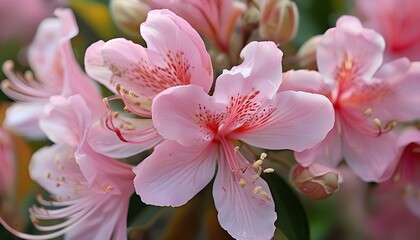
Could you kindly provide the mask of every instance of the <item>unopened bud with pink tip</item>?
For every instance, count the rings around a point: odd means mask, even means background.
[[[297,189],[303,194],[310,199],[315,200],[320,200],[324,199],[328,197],[337,191],[342,180],[340,173],[336,169],[332,169],[320,164],[314,163],[307,167],[304,167],[300,165],[296,165],[292,170],[291,176],[291,180]]]
[[[114,21],[118,28],[125,33],[131,36],[139,36],[139,30],[140,24],[146,20],[147,14],[151,9],[147,1],[143,0],[111,0],[109,5],[111,14]]]
[[[291,40],[296,34],[299,20],[299,16],[296,4],[294,2],[287,0],[268,0],[262,2],[261,9],[260,26],[259,28],[260,32],[260,36],[264,39],[273,41],[279,44],[285,43]]]

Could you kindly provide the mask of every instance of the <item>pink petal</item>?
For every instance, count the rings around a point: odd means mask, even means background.
[[[69,9],[58,9],[54,12],[57,18],[48,18],[43,21],[38,28],[37,33],[28,51],[28,59],[31,67],[37,75],[40,78],[44,81],[58,81],[62,80],[62,75],[61,70],[63,70],[63,66],[60,66],[61,58],[60,48],[66,45],[71,46],[70,39],[77,35],[78,29],[73,12]],[[60,83],[50,82],[50,85],[55,86]]]
[[[91,80],[83,71],[76,60],[73,53],[73,49],[70,44],[68,45],[63,45],[61,48],[61,53],[63,68],[63,78],[64,84],[61,95],[68,97],[76,94],[80,94],[84,99],[85,102],[91,107],[91,111],[96,115],[106,113],[106,109],[102,101],[102,98],[100,90],[94,81]]]
[[[224,106],[213,102],[209,95],[206,94],[201,87],[193,85],[188,86],[180,86],[171,88],[164,91],[157,96],[153,103],[153,123],[159,133],[166,139],[175,140],[179,143],[186,146],[191,146],[199,142],[204,142],[211,141],[215,134],[209,130],[205,123],[211,124],[213,120],[217,118]]]
[[[102,154],[112,158],[123,158],[132,156],[151,148],[163,140],[159,135],[153,141],[149,141],[142,143],[130,143],[121,141],[117,134],[102,126],[101,122],[98,121],[90,127],[87,138],[90,145],[95,151]],[[148,125],[151,125],[151,119],[138,119],[143,122],[147,122]]]
[[[122,240],[127,239],[127,216],[129,201],[129,197],[125,196],[119,196],[115,197],[111,197],[100,203],[101,208],[90,214],[81,221],[80,221],[69,231],[65,235],[65,239],[90,239],[94,240],[109,239],[120,239]]]
[[[77,149],[75,153],[75,158],[77,163],[80,167],[80,169],[87,181],[91,190],[99,193],[122,194],[127,194],[133,191],[133,186],[131,183],[134,176],[131,166],[120,162],[95,152],[89,146],[85,140],[84,140]]]
[[[65,143],[73,146],[77,146],[81,138],[84,131],[83,128],[87,127],[86,125],[90,123],[91,113],[83,99],[80,95],[73,96],[75,97],[66,98],[59,96],[54,96],[50,98],[50,102],[45,106],[43,115],[40,120],[40,127],[52,142],[56,143]]]
[[[221,225],[230,235],[236,239],[271,239],[274,233],[275,228],[274,223],[278,215],[274,212],[274,205],[268,185],[263,179],[259,178],[254,182],[250,181],[243,187],[239,184],[240,179],[235,175],[227,165],[220,164],[213,187],[213,195],[216,208],[218,212],[218,218]],[[254,171],[248,168],[243,174],[244,179],[253,179]],[[254,193],[254,189],[258,186],[267,194],[268,199],[262,195]],[[246,161],[242,155],[240,159],[241,164],[246,164]],[[225,159],[220,159],[220,162],[228,161]]]
[[[373,75],[378,69],[382,63],[382,57],[385,46],[385,42],[381,35],[372,30],[363,28],[360,22],[357,18],[349,16],[342,16],[337,22],[337,27],[328,30],[321,39],[317,51],[317,61],[319,72],[324,76],[327,83],[333,83],[340,72],[343,64],[351,64],[352,74],[352,80],[356,80],[365,82],[369,82]]]
[[[333,85],[325,83],[323,78],[321,74],[317,71],[303,70],[289,70],[283,74],[283,80],[278,92],[291,90],[296,91],[303,91],[312,93],[316,93],[324,95],[332,91]]]
[[[27,137],[31,139],[41,139],[45,138],[45,133],[40,129],[39,124],[39,118],[42,113],[45,103],[37,102],[31,102],[29,103],[15,103],[7,109],[5,119],[3,124],[4,128],[9,129],[23,136]]]
[[[112,81],[112,76],[113,74],[106,64],[104,59],[102,55],[102,49],[105,43],[105,42],[101,40],[94,43],[88,47],[86,51],[84,60],[86,73],[93,78],[115,93],[116,93],[115,87]]]
[[[141,34],[145,40],[149,49],[154,50],[161,53],[162,57],[169,53],[180,53],[182,57],[180,60],[186,64],[186,74],[190,75],[191,78],[190,83],[201,86],[208,93],[213,82],[213,73],[210,56],[207,52],[203,41],[196,31],[183,19],[168,10],[164,9],[165,10],[153,10],[148,13],[147,19],[140,27]],[[179,65],[179,62],[165,60],[170,64]]]
[[[333,126],[334,122],[334,111],[331,103],[325,96],[303,92],[285,91],[277,93],[276,98],[271,101],[267,101],[258,111],[255,115],[259,117],[259,113],[262,117],[249,124],[249,126],[234,133],[232,137],[242,140],[254,146],[270,149],[291,149],[297,151],[302,151],[314,146],[324,139]]]
[[[409,128],[411,129],[407,129],[402,132],[398,140],[397,145],[397,146],[404,147],[410,144],[411,143],[420,143],[420,132],[418,129],[414,128]]]
[[[196,29],[214,41],[222,51],[229,51],[229,46],[232,32],[234,28],[236,20],[246,7],[240,2],[230,0],[218,1],[195,1],[197,0],[179,1],[153,0],[149,2],[153,8],[167,8],[174,12],[187,21]]]
[[[214,175],[216,159],[216,149],[215,145],[206,143],[187,147],[179,144],[174,141],[167,140],[157,146],[152,154],[142,162],[133,170],[136,175],[134,182],[137,193],[146,204],[150,204],[162,206],[181,206],[187,202],[207,185]]]
[[[305,167],[310,165],[315,162],[334,168],[338,165],[343,158],[342,147],[342,140],[339,134],[337,125],[335,125],[327,135],[324,140],[323,140],[312,148],[305,150],[301,152],[295,152],[294,154],[297,162]]]
[[[65,184],[60,180],[63,176],[68,183],[73,183],[84,178],[80,171],[79,167],[74,160],[74,154],[75,148],[64,144],[55,144],[49,147],[44,147],[35,152],[32,157],[29,167],[29,172],[32,179],[53,195],[62,197],[63,199],[68,198],[72,199],[84,194],[83,190],[79,192],[69,190],[74,187],[74,184]]]
[[[241,57],[244,58],[244,62],[238,66],[232,68],[231,70],[225,71],[219,76],[216,82],[215,93],[215,97],[216,101],[226,103],[230,101],[231,96],[242,95],[247,95],[252,92],[259,91],[260,93],[258,97],[259,99],[272,98],[277,91],[281,83],[282,77],[282,58],[283,54],[273,42],[250,42],[241,52]]]
[[[367,182],[373,181],[378,182],[384,181],[390,178],[394,172],[398,163],[402,150],[396,146],[397,136],[394,132],[389,132],[384,134],[379,137],[374,137],[351,127],[346,124],[342,124],[343,128],[343,137],[344,135],[343,149],[344,157],[351,170],[363,180]]]
[[[411,121],[420,118],[420,108],[412,106],[420,105],[420,62],[414,62],[410,64],[406,59],[399,59],[384,65],[378,73],[378,77],[382,78],[383,84],[388,88],[387,95],[380,98],[376,103],[372,104],[373,110],[378,109],[378,116],[380,120],[385,121],[397,120],[400,121]]]
[[[87,142],[86,133],[83,139],[82,138],[75,152],[75,158],[77,163],[80,167],[80,169],[87,181],[91,190],[99,193],[122,194],[128,194],[134,191],[132,183],[132,179],[134,179],[134,175],[132,171],[132,166],[112,159],[94,151]]]

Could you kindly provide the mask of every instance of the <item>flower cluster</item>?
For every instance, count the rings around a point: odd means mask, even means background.
[[[146,205],[179,207],[188,204],[193,198],[211,187],[214,206],[220,226],[234,239],[272,239],[278,232],[283,212],[277,210],[278,199],[268,175],[288,176],[297,191],[312,200],[324,199],[335,193],[346,180],[338,169],[347,166],[362,181],[379,183],[372,193],[393,195],[395,201],[379,201],[381,208],[398,201],[404,202],[408,214],[420,223],[420,126],[420,61],[420,35],[415,23],[418,18],[410,4],[416,2],[407,0],[400,4],[401,14],[392,10],[398,1],[386,0],[378,10],[376,1],[357,1],[356,6],[363,22],[354,16],[341,16],[334,27],[311,39],[291,56],[289,46],[298,29],[299,13],[297,5],[290,0],[177,0],[169,1],[111,0],[110,15],[125,34],[106,41],[100,40],[90,44],[84,51],[84,70],[78,62],[72,41],[80,32],[71,8],[57,8],[53,16],[42,21],[27,51],[27,60],[31,69],[23,74],[15,70],[11,59],[3,63],[3,71],[7,79],[2,82],[1,89],[13,102],[7,109],[0,133],[0,148],[2,167],[0,174],[0,198],[5,199],[5,193],[15,183],[15,151],[10,136],[20,135],[34,142],[48,143],[33,153],[28,167],[30,177],[48,193],[36,195],[37,203],[29,209],[30,219],[38,233],[27,233],[14,227],[3,213],[0,217],[0,223],[10,232],[23,239],[49,239],[64,235],[66,239],[127,239],[127,216],[133,210],[129,200],[134,196]],[[375,230],[381,216],[374,210],[367,218]],[[286,160],[278,153],[292,153]],[[141,38],[135,40],[138,26]],[[382,236],[373,230],[371,236]]]

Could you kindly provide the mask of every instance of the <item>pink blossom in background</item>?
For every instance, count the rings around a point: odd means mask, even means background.
[[[124,102],[126,113],[116,113],[110,112],[106,121],[108,128],[114,131],[122,141],[136,144],[137,148],[132,151],[119,151],[115,145],[98,141],[92,137],[92,145],[96,150],[113,157],[126,157],[145,150],[155,145],[162,140],[153,125],[151,119],[152,113],[151,109],[152,101],[156,95],[167,88],[180,85],[193,84],[199,86],[208,92],[213,82],[213,75],[211,61],[203,42],[199,35],[187,22],[168,10],[154,10],[149,12],[147,19],[141,26],[140,31],[147,44],[147,48],[122,38],[111,40],[107,42],[99,41],[91,45],[87,50],[85,58],[86,71],[89,75],[115,92],[116,96],[108,98],[111,100],[120,99]],[[100,134],[105,130],[97,128],[94,134]],[[126,116],[129,112],[142,118]]]
[[[261,172],[260,164],[266,156],[262,153],[258,161],[251,163],[242,155],[238,141],[266,149],[292,149],[301,151],[313,146],[323,139],[332,126],[334,118],[331,103],[321,95],[301,92],[287,91],[276,93],[281,83],[282,70],[281,65],[282,53],[273,42],[252,42],[242,50],[241,55],[244,59],[243,64],[224,71],[217,79],[213,96],[209,96],[204,89],[196,85],[178,86],[169,88],[157,95],[152,106],[153,122],[159,133],[166,139],[155,148],[154,152],[134,169],[136,176],[134,181],[136,190],[144,203],[165,206],[179,206],[184,204],[205,187],[213,178],[217,163],[217,172],[213,188],[213,194],[220,224],[236,239],[269,239],[274,235],[276,215],[274,205],[268,185],[260,176]]]
[[[412,107],[420,102],[420,62],[410,63],[407,59],[403,58],[382,65],[382,58],[385,45],[383,38],[377,33],[372,30],[363,28],[359,20],[349,16],[343,16],[337,22],[337,26],[327,31],[321,39],[317,51],[317,61],[319,72],[303,70],[286,72],[284,76],[284,83],[280,89],[285,90],[300,90],[323,94],[328,97],[335,107],[336,121],[334,127],[323,141],[312,149],[295,153],[297,161],[306,167],[315,161],[331,167],[336,167],[343,157],[354,172],[365,181],[384,181],[391,177],[397,165],[402,149],[396,146],[397,134],[392,130],[397,121],[410,121],[420,117],[420,108]]]
[[[420,8],[420,1],[416,0],[356,0],[356,8],[362,13],[365,20],[365,25],[379,32],[385,39],[386,44],[385,57],[385,61],[393,60],[402,57],[406,57],[413,61],[420,61],[420,29],[419,25],[420,21],[420,16],[418,12]]]
[[[29,167],[31,177],[51,194],[52,200],[46,200],[39,196],[38,201],[41,207],[33,206],[29,211],[35,227],[39,230],[51,232],[46,234],[37,236],[21,233],[11,228],[0,218],[2,224],[10,231],[19,237],[26,239],[49,239],[65,234],[65,239],[108,239],[112,237],[116,239],[126,239],[126,222],[129,200],[134,190],[133,182],[134,175],[130,166],[119,162],[94,152],[87,143],[86,136],[94,113],[79,94],[68,98],[54,96],[46,106],[44,114],[41,118],[40,123],[42,129],[54,145],[41,148],[33,156]],[[57,223],[48,223],[48,221],[55,221]]]
[[[22,44],[26,44],[30,42],[36,31],[38,25],[44,18],[52,16],[55,8],[60,6],[64,6],[64,0],[47,0],[49,1],[41,0],[32,0],[28,1],[24,0],[0,0],[0,42],[11,41],[18,41]]]
[[[371,197],[373,209],[369,214],[366,225],[366,231],[370,239],[375,240],[384,240],[417,239],[420,234],[420,218],[416,216],[408,209],[404,199],[405,192],[400,188],[395,188],[392,184],[390,179],[390,182],[382,183],[374,190]],[[417,195],[417,200],[419,199]]]
[[[15,168],[14,149],[11,137],[8,132],[4,129],[0,129],[0,160],[1,164],[0,173],[0,196],[2,195],[14,186],[15,174]]]
[[[7,110],[4,126],[24,136],[32,138],[40,138],[44,137],[43,132],[39,129],[38,120],[40,113],[50,97],[56,95],[69,96],[75,94],[82,94],[88,101],[97,101],[100,97],[100,93],[94,82],[89,79],[79,66],[74,56],[70,40],[77,35],[78,31],[74,16],[71,10],[67,9],[58,9],[54,12],[57,18],[49,18],[44,20],[40,25],[34,40],[30,46],[28,53],[29,62],[33,72],[28,72],[23,75],[13,72],[13,62],[7,60],[3,65],[3,71],[8,79],[2,82],[2,91],[17,102]]]
[[[393,185],[393,188],[397,188],[402,192],[401,196],[404,200],[407,207],[412,213],[418,217],[420,223],[420,153],[420,131],[417,129],[409,129],[404,131],[398,141],[398,145],[405,148],[400,161],[399,166],[394,174],[394,176],[389,182],[390,185]]]
[[[230,41],[233,30],[237,20],[241,13],[244,11],[245,7],[240,1],[234,0],[157,0],[151,0],[149,3],[152,8],[165,8],[169,9],[190,23],[195,29],[209,38],[223,51],[228,53],[230,48]]]

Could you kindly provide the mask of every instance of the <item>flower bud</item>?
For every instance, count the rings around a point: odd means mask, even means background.
[[[260,36],[264,39],[273,41],[280,44],[285,43],[291,40],[296,34],[299,20],[299,17],[297,7],[295,3],[288,0],[268,0],[263,2],[261,7],[260,28]]]
[[[150,9],[150,7],[145,1],[141,0],[110,0],[110,11],[113,19],[118,28],[128,35],[133,36],[139,36],[139,28],[140,24],[146,20],[147,14]]]
[[[297,57],[300,68],[301,67],[306,69],[315,70],[317,69],[316,52],[318,46],[321,39],[322,35],[318,35],[312,37],[304,43],[298,51],[297,53]]]
[[[291,179],[296,188],[308,198],[314,200],[321,200],[326,198],[331,195],[339,189],[339,185],[342,181],[342,177],[338,171],[316,163],[314,163],[308,167],[304,167],[300,165],[295,166],[292,170]]]

